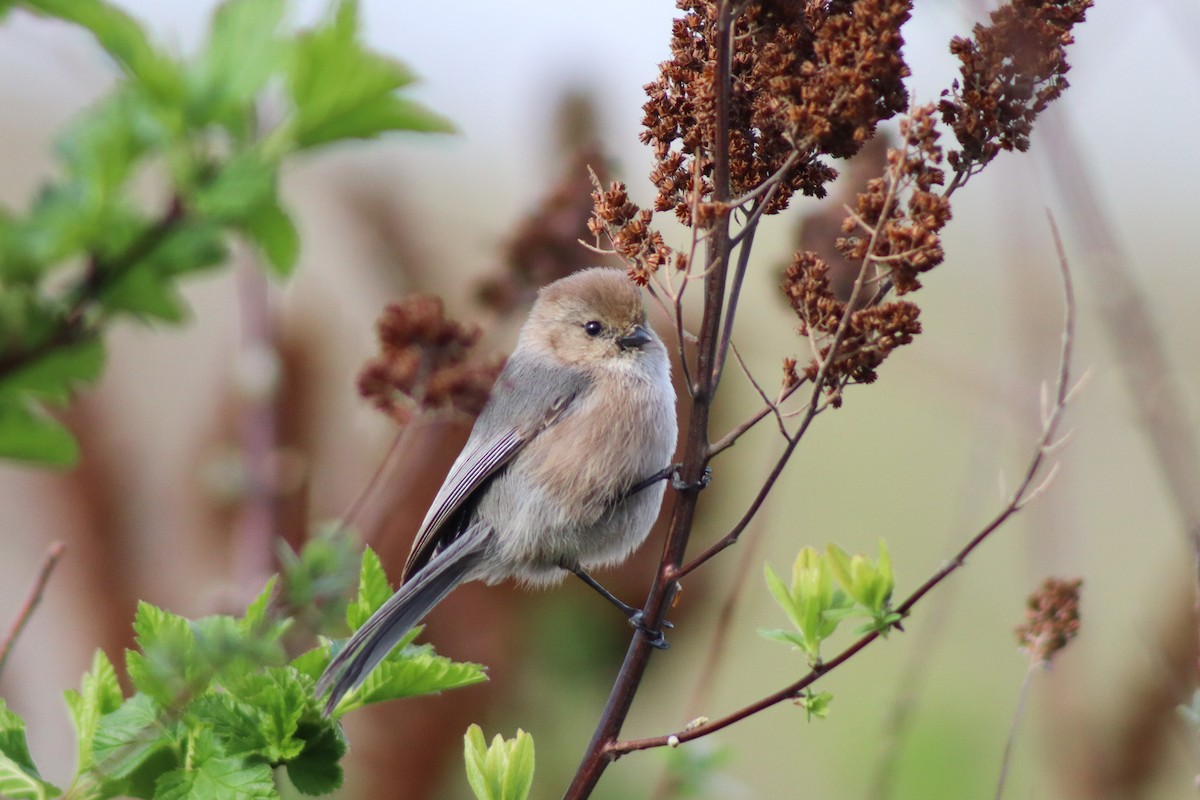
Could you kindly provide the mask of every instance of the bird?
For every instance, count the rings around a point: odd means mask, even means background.
[[[317,698],[330,694],[324,710],[327,716],[450,591],[468,580],[494,584],[510,579],[532,586],[547,586],[573,573],[622,610],[658,647],[666,647],[662,634],[643,627],[639,611],[617,599],[589,575],[589,570],[621,563],[645,540],[660,510],[677,438],[676,400],[666,346],[649,324],[640,290],[621,269],[593,266],[542,287],[488,401],[419,527],[397,591],[360,627],[332,659],[316,685]]]

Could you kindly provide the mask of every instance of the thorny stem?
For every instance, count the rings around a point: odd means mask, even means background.
[[[41,598],[52,572],[66,549],[63,543],[55,542],[49,548],[33,585],[14,622],[0,644],[0,674],[2,674],[7,659],[16,640],[24,629]]]
[[[1045,488],[1045,479],[1035,485],[1047,457],[1058,443],[1057,434],[1066,408],[1076,387],[1071,385],[1070,372],[1075,330],[1075,300],[1069,269],[1057,228],[1052,218],[1050,222],[1057,249],[1064,290],[1065,319],[1059,371],[1053,405],[1043,421],[1043,431],[1022,480],[1004,507],[945,564],[907,597],[895,610],[902,620],[910,614],[913,607],[935,587],[964,565],[968,556],[998,529]],[[835,657],[816,666],[804,677],[774,693],[718,719],[671,734],[637,740],[615,742],[609,748],[614,758],[629,752],[683,743],[711,734],[784,701],[793,699],[824,675],[847,661],[882,635],[880,631],[871,631],[858,639]]]
[[[715,368],[729,256],[730,192],[729,136],[733,16],[730,2],[721,2],[716,20],[715,140],[713,144],[713,202],[719,211],[707,237],[704,285],[704,305],[691,390],[693,400],[682,458],[681,480],[699,487],[708,456],[708,420],[719,375]],[[613,749],[647,667],[652,649],[646,636],[640,633],[634,635],[594,734],[564,799],[578,800],[589,796],[607,767],[621,752]],[[649,629],[657,629],[664,619],[668,597],[673,595],[679,566],[682,562],[695,515],[698,489],[677,492],[660,566],[643,611],[643,619]]]

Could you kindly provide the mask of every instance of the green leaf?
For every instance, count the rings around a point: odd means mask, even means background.
[[[803,616],[800,612],[789,590],[773,570],[769,564],[764,564],[764,575],[770,591],[780,608],[784,611],[795,626],[799,629],[803,627]]]
[[[98,649],[94,655],[91,670],[83,677],[80,691],[66,690],[65,699],[76,731],[77,741],[77,755],[76,778],[93,767],[93,743],[101,717],[118,709],[122,702],[122,694],[114,668],[104,651]]]
[[[278,575],[273,575],[268,580],[264,588],[248,607],[240,622],[241,631],[248,636],[262,629],[267,623],[267,611],[274,594],[275,587],[278,580]]]
[[[359,546],[338,524],[320,527],[317,535],[306,542],[299,555],[281,541],[278,551],[281,573],[280,605],[285,608],[304,609],[306,619],[310,619],[315,632],[340,632],[344,629],[347,597],[354,589],[360,571],[361,553]]]
[[[26,461],[53,467],[71,467],[77,463],[79,455],[78,443],[67,428],[57,421],[39,411],[32,410],[23,403],[0,402],[0,457]]]
[[[794,646],[803,652],[807,652],[807,643],[802,635],[780,629],[758,629],[759,635],[765,638]]]
[[[886,544],[881,538],[879,559],[875,564],[863,555],[850,556],[838,546],[831,544],[826,547],[826,556],[832,572],[847,594],[863,607],[864,611],[878,620],[889,612],[889,605],[894,586],[894,577]]]
[[[133,77],[150,90],[160,100],[169,102],[180,97],[180,78],[177,65],[168,57],[153,47],[140,24],[126,13],[102,0],[25,0],[25,6],[36,12],[62,19],[88,29],[107,52]]]
[[[525,800],[531,791],[533,778],[535,757],[533,737],[519,729],[514,739],[506,740],[498,734],[490,746],[486,745],[480,726],[472,724],[464,737],[464,759],[469,783],[478,800]]]
[[[158,320],[172,324],[179,324],[186,318],[187,312],[183,300],[175,286],[163,276],[156,274],[150,265],[142,265],[126,272],[104,290],[100,297],[102,304],[109,313],[127,313],[145,322]]]
[[[367,50],[358,38],[357,4],[349,0],[341,0],[330,22],[299,37],[289,73],[289,86],[296,111],[293,127],[294,142],[301,147],[309,147],[348,137],[370,137],[387,130],[444,130],[450,128],[447,123],[413,102],[396,98],[393,93],[415,80],[413,74],[398,62]]]
[[[814,692],[810,690],[803,693],[796,699],[795,703],[805,709],[807,721],[811,721],[814,717],[822,720],[828,716],[833,697],[832,693],[826,691]]]
[[[138,693],[124,702],[119,708],[101,717],[93,741],[93,756],[96,767],[102,774],[116,778],[125,778],[130,776],[160,750],[169,746],[169,740],[163,737],[159,716],[159,706],[147,695]]]
[[[364,624],[370,616],[384,604],[393,593],[380,560],[376,553],[368,546],[363,552],[360,570],[358,592],[355,600],[347,606],[346,619],[351,631],[356,630]]]
[[[61,790],[40,779],[36,772],[25,767],[17,761],[0,751],[0,796],[8,800],[43,800],[61,795]]]
[[[330,659],[328,645],[322,645],[311,649],[296,657],[289,665],[300,674],[307,676],[315,682],[323,672]]]
[[[94,220],[101,216],[106,206],[118,201],[120,191],[131,176],[140,159],[154,147],[164,145],[169,135],[156,117],[145,96],[127,89],[118,91],[72,123],[58,140],[56,148],[68,170],[71,179],[79,187],[81,200],[88,217]]]
[[[226,260],[228,252],[223,228],[216,221],[188,218],[174,223],[152,250],[132,264],[123,263],[120,273],[110,279],[98,298],[107,313],[128,313],[144,320],[157,319],[173,323],[181,321],[185,315],[185,308],[176,288],[175,278],[182,274],[197,271],[220,264]]]
[[[408,131],[438,133],[451,133],[456,130],[451,122],[415,101],[393,95],[385,95],[371,100],[356,108],[318,124],[311,125],[300,139],[299,144],[304,147],[311,147],[330,142],[356,138],[365,139],[375,137],[382,133],[394,131]]]
[[[319,718],[320,721],[308,721],[301,724],[296,735],[305,741],[304,747],[299,756],[287,763],[288,776],[298,791],[311,796],[328,794],[339,788],[343,781],[343,770],[339,763],[346,751],[346,743],[339,726],[327,719]]]
[[[56,347],[37,360],[9,373],[0,380],[0,404],[12,403],[22,395],[65,407],[73,391],[81,384],[93,383],[102,372],[105,354],[102,343],[94,338],[75,344]]]
[[[233,224],[239,223],[254,213],[260,206],[274,202],[278,167],[258,152],[252,150],[236,155],[218,171],[216,175],[199,188],[188,198],[190,207],[196,212],[219,222]]]
[[[142,652],[126,651],[126,671],[137,690],[151,698],[164,708],[171,709],[205,688],[205,682],[199,674],[206,666],[197,655],[196,637],[188,620],[165,611],[143,601],[139,602],[133,626]]]
[[[311,685],[302,685],[298,679],[299,673],[289,669],[273,667],[266,670],[250,674],[230,683],[227,687],[237,700],[253,711],[256,720],[254,737],[261,743],[252,750],[273,764],[297,757],[304,744],[296,735],[302,715],[310,708]]]
[[[300,248],[299,234],[291,217],[279,204],[277,198],[273,197],[248,212],[241,220],[241,228],[249,240],[258,247],[275,274],[285,278],[291,274],[298,259]]]
[[[248,122],[252,116],[254,99],[275,71],[283,68],[287,57],[287,43],[276,35],[284,12],[284,0],[228,0],[216,9],[213,17],[208,46],[201,58],[189,84],[189,115],[194,125],[201,126],[210,122],[221,122],[241,133],[240,123]]]
[[[455,662],[448,658],[436,654],[430,646],[393,651],[366,679],[356,691],[347,696],[337,710],[338,716],[361,706],[382,701],[435,693],[476,684],[487,680],[485,666],[466,662]]]
[[[56,796],[60,791],[48,783],[42,781],[29,752],[25,734],[25,724],[20,716],[8,709],[6,701],[0,697],[0,798],[40,798]]]
[[[252,763],[236,757],[218,756],[193,761],[187,768],[176,769],[161,776],[155,786],[155,800],[273,800],[279,797],[274,785],[270,767],[263,762]]]

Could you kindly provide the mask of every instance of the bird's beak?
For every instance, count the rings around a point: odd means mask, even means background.
[[[639,349],[653,340],[652,334],[643,326],[637,325],[626,335],[616,340],[622,350]]]

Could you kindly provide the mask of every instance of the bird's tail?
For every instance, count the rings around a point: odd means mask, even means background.
[[[475,529],[466,532],[435,556],[399,588],[354,634],[344,647],[330,663],[316,684],[316,696],[320,697],[332,690],[323,712],[328,716],[346,694],[363,682],[367,676],[388,654],[391,650],[432,608],[469,575],[483,554],[486,543],[486,531]]]

